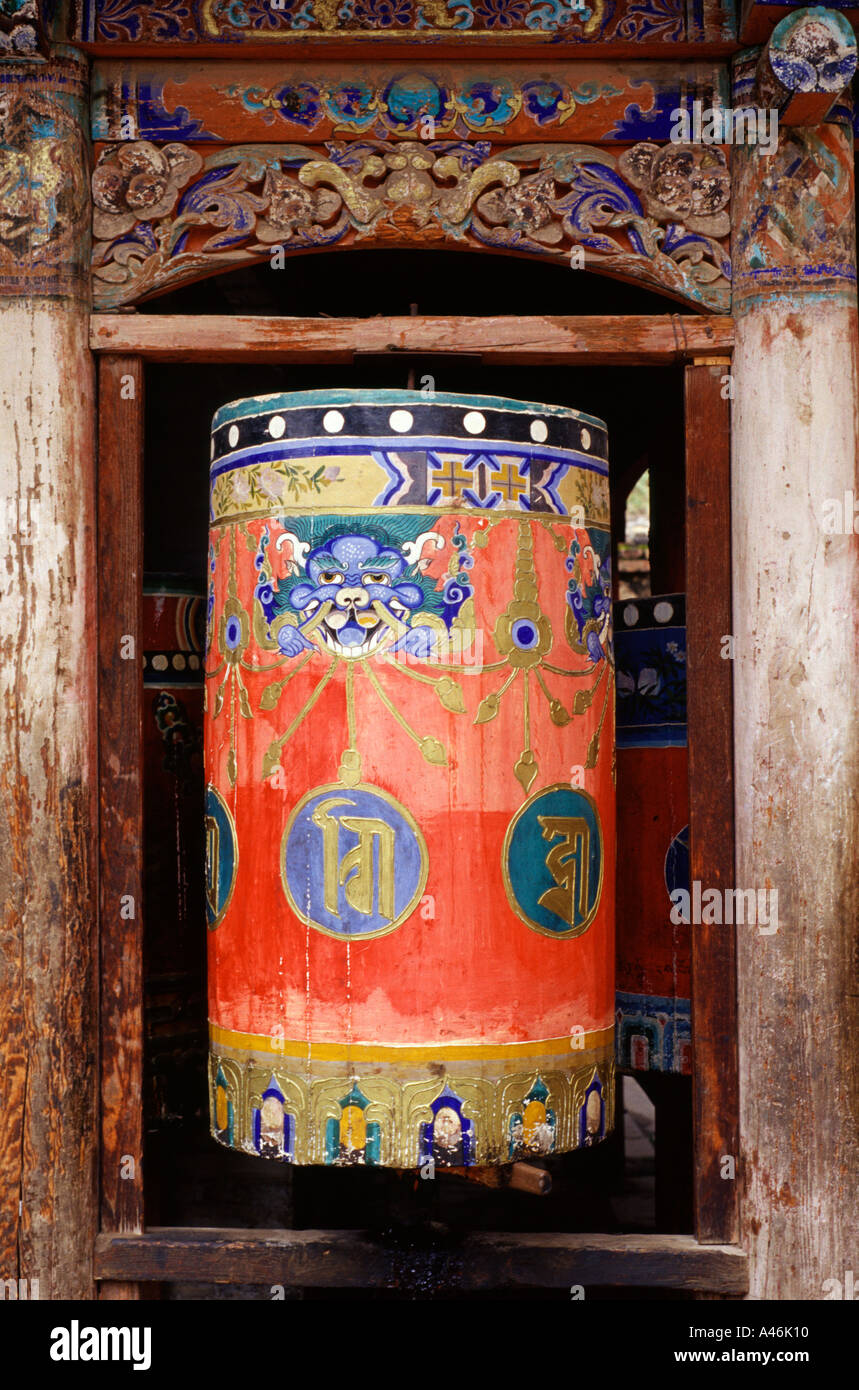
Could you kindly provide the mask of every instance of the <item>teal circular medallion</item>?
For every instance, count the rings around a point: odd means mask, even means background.
[[[219,791],[209,784],[206,791],[206,818],[205,822],[206,838],[206,903],[207,923],[209,930],[215,930],[220,924],[229,906],[233,894],[238,864],[238,845],[234,823],[230,811]]]
[[[536,932],[560,939],[581,936],[592,922],[600,903],[604,870],[604,849],[602,831],[596,803],[588,793],[564,783],[541,790],[524,803],[508,827],[502,854],[502,871],[508,899],[515,914]]]

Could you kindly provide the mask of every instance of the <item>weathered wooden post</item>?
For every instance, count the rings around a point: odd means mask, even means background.
[[[830,1298],[856,1260],[856,1209],[859,999],[855,977],[859,890],[859,730],[855,706],[859,684],[859,560],[853,499],[857,491],[857,331],[852,130],[846,124],[782,125],[776,151],[765,155],[755,144],[734,151],[734,228],[736,342],[733,441],[733,587],[737,888],[778,890],[778,925],[738,926],[739,1025],[744,1242],[751,1255],[752,1298]],[[811,120],[811,89],[834,98],[826,65],[844,59],[847,81],[855,63],[855,40],[839,16],[817,9],[803,22],[814,26],[818,45],[791,40],[800,57],[795,78]],[[790,65],[781,68],[783,86],[792,82]]]
[[[42,1298],[92,1297],[91,1261],[96,1217],[96,1009],[95,1004],[96,694],[93,375],[88,347],[89,231],[86,61],[67,48],[47,62],[13,61],[0,65],[0,489],[3,533],[0,597],[0,1047],[3,1057],[0,1138],[0,1277],[26,1279],[25,1290]]]

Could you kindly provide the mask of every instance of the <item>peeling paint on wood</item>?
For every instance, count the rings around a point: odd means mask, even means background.
[[[827,1279],[841,1280],[854,1265],[859,1234],[855,1191],[859,1172],[856,958],[859,927],[859,730],[854,713],[859,679],[859,549],[851,527],[833,535],[825,525],[827,503],[859,490],[857,467],[857,325],[855,301],[844,279],[816,275],[817,238],[834,216],[826,201],[837,188],[842,220],[837,236],[825,236],[819,252],[846,270],[853,260],[853,165],[850,139],[840,133],[826,145],[831,159],[812,184],[805,169],[799,201],[789,171],[774,192],[785,235],[766,252],[766,264],[785,271],[744,301],[735,350],[733,486],[735,764],[738,886],[778,890],[778,931],[738,927],[742,1224],[751,1259],[751,1296],[766,1299],[823,1299]],[[751,163],[740,174],[745,206],[774,193],[753,180]],[[806,144],[822,132],[802,131]],[[800,132],[783,135],[783,150]]]
[[[276,362],[350,363],[356,354],[385,354],[448,355],[454,334],[458,353],[478,354],[483,362],[501,365],[661,365],[687,360],[702,353],[723,353],[732,349],[734,320],[723,316],[494,316],[490,317],[444,316],[385,317],[357,320],[206,315],[202,316],[110,313],[92,315],[90,344],[94,352],[139,353],[151,362]]]
[[[95,678],[94,497],[92,455],[92,374],[84,306],[17,300],[0,301],[0,333],[4,346],[0,401],[0,504],[7,543],[0,571],[0,991],[0,1052],[4,1057],[0,1135],[0,1275],[40,1280],[41,1297],[91,1297],[91,1247],[95,1232],[95,1104],[96,1014],[94,991],[95,913]]]

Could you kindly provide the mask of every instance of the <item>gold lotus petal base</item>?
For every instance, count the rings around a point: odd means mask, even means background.
[[[593,1034],[538,1043],[483,1048],[466,1045],[439,1048],[431,1061],[432,1048],[399,1049],[357,1045],[348,1061],[344,1047],[315,1044],[309,1060],[306,1044],[247,1037],[252,1046],[229,1045],[215,1035],[210,1055],[210,1098],[213,1137],[225,1146],[251,1154],[304,1165],[422,1168],[427,1164],[452,1167],[499,1164],[568,1151],[598,1143],[614,1125],[614,1070],[612,1029]]]

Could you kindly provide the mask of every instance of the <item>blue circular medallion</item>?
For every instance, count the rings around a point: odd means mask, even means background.
[[[388,793],[367,785],[348,786],[338,783],[311,790],[295,807],[285,829],[281,851],[281,875],[287,901],[298,918],[326,934],[344,938],[381,936],[395,929],[414,911],[423,893],[428,873],[428,855],[423,835],[410,813]]]
[[[534,623],[526,619],[519,619],[513,622],[511,630],[511,637],[514,644],[521,650],[531,650],[537,646],[539,639],[539,632]]]

